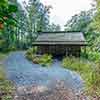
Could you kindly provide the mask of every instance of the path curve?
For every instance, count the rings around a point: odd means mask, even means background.
[[[65,69],[61,67],[61,62],[57,60],[55,60],[53,64],[49,68],[41,67],[41,66],[37,64],[33,64],[33,63],[28,61],[25,57],[25,56],[24,52],[18,51],[16,52],[10,53],[10,54],[6,60],[5,59],[4,65],[5,65],[8,78],[9,79],[13,81],[17,86],[30,85],[42,85],[47,86],[51,88],[52,87],[53,89],[54,84],[59,81],[63,81],[63,83],[66,87],[70,87],[70,88],[78,90],[83,88],[83,82],[80,76],[76,73]]]

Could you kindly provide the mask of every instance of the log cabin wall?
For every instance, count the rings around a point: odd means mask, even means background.
[[[41,45],[43,46],[38,46],[38,52],[36,53],[41,54],[47,54],[45,53],[55,55],[60,55],[73,56],[79,57],[80,56],[81,48],[80,46],[73,46],[59,45]]]

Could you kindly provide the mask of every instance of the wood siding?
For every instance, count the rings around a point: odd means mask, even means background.
[[[38,53],[41,54],[45,54],[46,53],[54,55],[60,55],[73,56],[78,56],[79,57],[80,56],[81,48],[80,46],[73,46],[59,45],[41,45],[43,46],[38,46]]]

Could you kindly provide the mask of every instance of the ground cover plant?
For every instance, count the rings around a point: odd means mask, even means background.
[[[51,54],[46,54],[40,55],[36,54],[37,50],[37,47],[33,47],[33,48],[28,49],[26,53],[27,60],[28,58],[30,60],[34,63],[39,64],[43,66],[50,66],[51,65],[53,61],[52,56]]]
[[[91,96],[95,95],[99,97],[100,95],[100,83],[99,85],[100,81],[100,63],[95,63],[94,65],[94,63],[80,58],[79,60],[79,58],[69,57],[65,57],[62,62],[62,66],[67,69],[71,69],[70,70],[78,72],[82,77],[85,82],[85,86],[86,86],[85,90],[87,91],[88,95],[93,95]]]
[[[13,83],[6,78],[6,75],[4,67],[2,63],[3,59],[4,60],[6,56],[7,55],[0,53],[0,99],[5,100],[12,100],[12,93],[14,92],[14,88]]]

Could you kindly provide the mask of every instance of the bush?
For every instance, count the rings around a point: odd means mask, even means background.
[[[38,47],[33,47],[35,48],[29,48],[26,52],[26,56],[29,60],[33,60],[34,56],[35,54],[36,56],[37,48]]]
[[[37,49],[37,47],[33,47],[35,48],[31,48],[27,50],[26,55],[27,59],[31,60],[33,63],[39,64],[43,66],[49,66],[52,62],[52,55],[48,54],[39,55],[41,56],[36,55]]]
[[[1,61],[5,59],[7,55],[6,54],[0,53],[0,61]]]
[[[0,64],[0,80],[5,80],[6,76],[5,77],[5,72],[3,68],[3,66],[2,68]]]
[[[89,87],[89,92],[92,96],[93,94],[99,97],[100,95],[100,62],[99,62],[97,63],[96,63],[95,67],[92,72],[92,76],[90,82],[89,80],[89,85],[90,89]]]
[[[13,87],[13,84],[11,83],[12,82],[6,79],[6,76],[3,67],[0,65],[0,93],[5,95],[2,95],[2,98],[3,100],[6,100],[6,99],[4,99],[4,97],[6,98],[6,97],[8,97],[8,96],[11,97],[12,93],[14,92],[15,88]],[[12,99],[9,99],[9,100],[12,100]],[[7,100],[8,100],[8,99]]]
[[[34,55],[33,60],[32,58],[33,63],[39,64],[43,66],[48,66],[52,64],[52,55],[48,54],[45,54],[40,56]]]
[[[7,44],[6,46],[6,41],[2,39],[0,39],[0,51],[5,51]]]
[[[52,59],[52,55],[48,54],[45,54],[41,56],[40,59],[39,64],[41,64],[43,66],[47,66],[51,65],[53,60]]]
[[[97,62],[100,61],[100,53],[99,52],[95,52],[89,51],[88,54],[88,58],[89,60]]]
[[[86,86],[86,91],[90,94],[92,95],[95,94],[98,96],[100,95],[100,62],[95,64],[94,64],[91,62],[87,61],[83,59],[73,58],[72,58],[67,57],[63,59],[62,64],[63,67],[77,72],[81,75],[85,82]]]
[[[9,96],[10,98],[12,94],[15,89],[14,88],[12,82],[6,79],[6,75],[5,72],[4,67],[1,63],[0,65],[0,93],[5,95],[1,95],[0,99],[1,98],[3,99],[1,100],[8,100],[8,99]],[[0,54],[0,60],[2,63],[2,60],[4,60],[6,56],[4,54]],[[9,100],[13,100],[11,99],[9,99]],[[5,99],[5,98],[6,98],[7,99]]]
[[[7,50],[6,48],[6,52],[12,51],[16,51],[17,50],[16,46],[9,46]]]
[[[65,68],[70,69],[74,71],[83,72],[89,71],[89,69],[92,69],[91,65],[88,61],[87,63],[84,59],[75,58],[73,57],[69,58],[71,57],[67,57],[65,58],[64,58],[62,62],[62,66]],[[87,69],[88,69],[88,70],[87,71]]]

